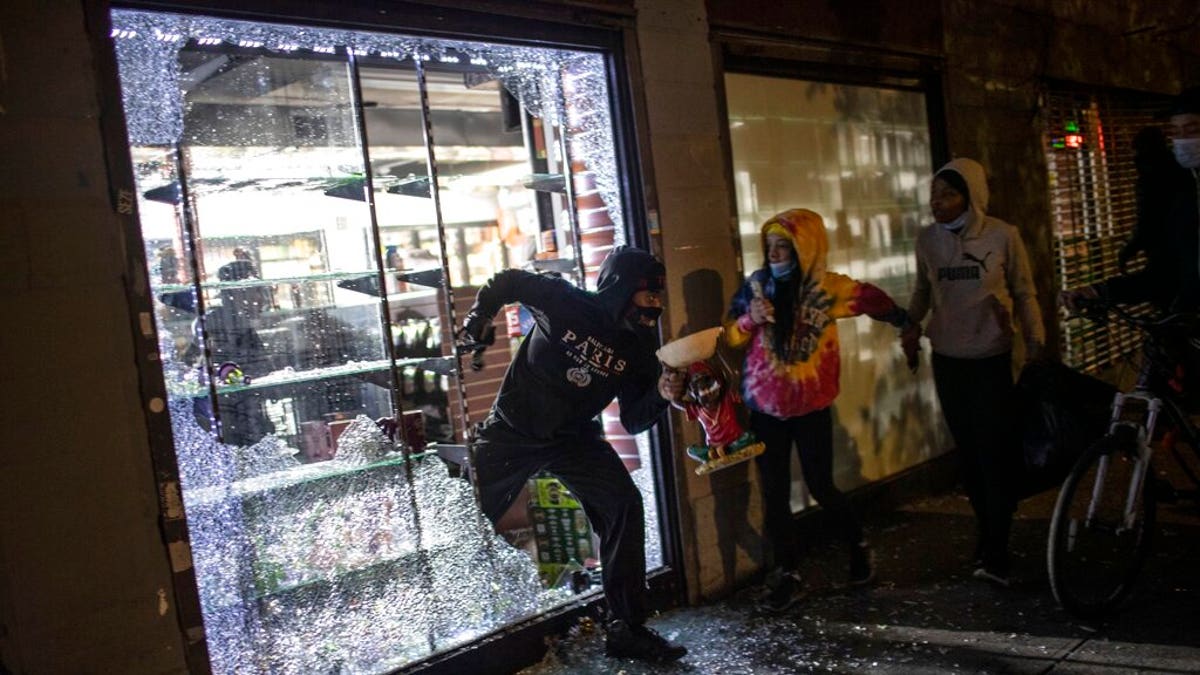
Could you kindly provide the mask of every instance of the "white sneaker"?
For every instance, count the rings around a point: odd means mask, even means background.
[[[972,576],[976,579],[983,580],[1003,588],[1010,588],[1010,583],[1007,576],[998,574],[990,571],[983,567],[978,567],[973,571]]]

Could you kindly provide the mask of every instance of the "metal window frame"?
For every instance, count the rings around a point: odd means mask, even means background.
[[[919,92],[925,96],[926,117],[929,128],[931,163],[936,169],[950,160],[950,154],[947,133],[943,59],[932,55],[853,47],[825,42],[787,40],[739,31],[716,31],[713,47],[714,62],[718,64],[717,102],[721,119],[728,120],[727,99],[723,76],[727,73],[739,73],[844,85],[851,85]],[[723,154],[727,159],[724,170],[727,184],[733,191],[732,141],[726,124],[720,131]],[[739,272],[744,273],[740,237],[734,231],[731,235],[736,250]],[[730,194],[730,222],[738,222],[736,195]]]
[[[609,86],[628,242],[648,250],[652,243],[646,214],[653,195],[647,195],[645,182],[654,172],[639,148],[645,112],[643,102],[634,95],[642,76],[628,50],[637,48],[634,18],[614,11],[573,7],[538,7],[518,12],[510,4],[499,10],[505,14],[404,2],[390,3],[386,10],[374,5],[309,0],[107,1],[85,3],[85,18],[100,91],[100,120],[112,206],[121,225],[126,265],[126,293],[152,459],[159,496],[160,524],[173,577],[173,593],[188,672],[205,673],[211,671],[196,580],[190,561],[190,547],[169,416],[164,408],[167,395],[160,363],[145,253],[139,223],[133,165],[130,157],[114,47],[112,43],[110,11],[115,8],[202,14],[238,19],[404,33],[417,36],[484,40],[492,43],[600,50],[608,60]],[[603,595],[593,591],[572,603],[482,637],[473,642],[404,666],[402,673],[478,667],[518,669],[529,664],[528,654],[540,654],[546,636],[563,631],[580,617],[595,613]],[[663,556],[663,567],[648,574],[652,607],[667,607],[683,599],[682,548],[668,424],[660,424],[651,437]]]

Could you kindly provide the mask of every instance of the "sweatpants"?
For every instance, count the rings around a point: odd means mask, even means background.
[[[494,525],[514,501],[529,478],[539,471],[545,471],[559,479],[580,503],[600,541],[603,587],[611,617],[640,625],[646,618],[645,528],[642,496],[615,450],[602,438],[600,424],[589,424],[575,433],[542,440],[525,436],[493,415],[482,427],[474,447],[473,476],[479,483],[483,512]]]
[[[804,480],[810,493],[821,507],[830,514],[840,535],[852,547],[863,540],[862,530],[848,499],[836,486],[833,479],[832,411],[828,407],[805,415],[783,419],[752,411],[750,425],[758,439],[765,444],[765,451],[756,458],[764,503],[764,526],[767,539],[774,552],[776,566],[788,571],[796,569],[799,557],[790,503],[791,481],[791,453],[793,446],[797,448]]]
[[[1008,540],[1017,500],[1016,486],[1022,461],[1020,450],[1010,353],[979,359],[964,359],[945,356],[934,352],[932,358],[935,385],[947,424],[956,446],[963,483],[978,524],[980,552],[984,566],[990,571],[1006,575],[1009,570]]]

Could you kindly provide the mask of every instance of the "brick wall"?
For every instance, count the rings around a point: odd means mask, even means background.
[[[159,528],[159,507],[135,360],[135,334],[125,287],[139,284],[139,261],[125,260],[120,217],[113,208],[100,131],[103,96],[91,48],[83,9],[94,4],[70,0],[11,0],[0,4],[0,305],[8,326],[0,337],[5,371],[0,430],[0,664],[15,672],[178,672],[184,670],[184,642],[172,596],[172,570]],[[950,151],[982,160],[993,173],[994,213],[1020,226],[1033,256],[1045,302],[1052,292],[1046,188],[1036,121],[1037,86],[1044,78],[1166,92],[1200,80],[1199,27],[1186,25],[1195,2],[944,1],[939,10],[901,14],[871,10],[880,3],[840,3],[837,13],[808,3],[769,3],[771,12],[754,12],[754,3],[693,0],[642,0],[636,3],[635,95],[640,113],[639,148],[647,157],[646,194],[662,228],[654,242],[670,268],[668,336],[708,326],[738,284],[721,126],[717,73],[713,63],[709,17],[736,17],[739,28],[791,43],[806,38],[887,52],[908,51],[944,58]],[[694,599],[723,593],[756,568],[757,497],[748,468],[695,478],[689,461],[676,452],[687,577]],[[677,418],[676,448],[699,439],[699,429]],[[605,11],[609,3],[577,3]],[[482,12],[487,3],[463,2]]]

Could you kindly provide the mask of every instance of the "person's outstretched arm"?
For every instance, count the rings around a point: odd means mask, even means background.
[[[498,311],[507,304],[518,302],[531,308],[544,311],[556,304],[559,299],[566,297],[563,286],[571,286],[564,280],[516,269],[508,269],[495,274],[479,289],[474,303],[463,320],[463,329],[473,340],[480,341],[484,331]]]
[[[873,319],[886,322],[898,328],[903,328],[909,324],[909,313],[903,308],[899,307],[887,293],[873,284],[858,281],[842,274],[829,272],[826,276],[825,285],[831,292],[835,300],[828,314],[834,319],[865,315]]]

